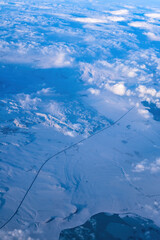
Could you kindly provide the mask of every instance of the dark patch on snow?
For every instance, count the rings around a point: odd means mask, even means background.
[[[142,218],[132,215],[128,215],[124,217],[121,216],[117,214],[110,215],[105,213],[100,213],[91,217],[87,222],[80,226],[71,229],[63,230],[60,235],[59,240],[108,240],[131,240],[139,239],[143,240],[144,239],[151,240],[156,239],[160,239],[160,229],[150,220]]]

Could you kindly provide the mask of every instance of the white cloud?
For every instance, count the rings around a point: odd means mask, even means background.
[[[128,96],[135,95],[134,92],[132,92],[129,88],[126,92],[127,97]]]
[[[0,45],[0,50],[3,54],[0,57],[0,61],[2,62],[15,63],[19,63],[30,64],[32,67],[44,69],[53,68],[57,68],[68,67],[72,66],[73,62],[74,62],[74,58],[70,56],[72,52],[70,48],[64,45],[51,45],[43,47],[40,47],[33,44],[28,44],[18,43],[10,45],[1,40]]]
[[[142,115],[142,116],[147,119],[151,116],[149,116],[149,112],[147,110],[143,109],[138,109],[138,113]]]
[[[43,5],[45,6],[40,5],[36,5],[36,8],[48,10],[48,9],[52,9],[52,7],[51,6],[47,6]]]
[[[137,89],[136,90],[140,93],[139,96],[142,97],[146,96],[147,95],[151,95],[152,97],[156,96],[157,92],[154,88],[147,88],[147,87],[143,85],[139,85]]]
[[[137,76],[137,73],[135,73],[139,70],[136,68],[131,68],[129,69],[128,70],[128,77],[133,78]]]
[[[45,55],[46,56],[41,56],[39,60],[36,64],[36,67],[44,69],[53,68],[58,68],[67,67],[71,66],[73,62],[73,58],[69,57],[65,52],[59,52],[55,53],[52,57],[52,55],[47,56]]]
[[[88,90],[91,94],[95,95],[99,95],[100,94],[100,90],[99,89],[89,88]]]
[[[37,91],[37,94],[46,94],[51,93],[51,89],[49,88],[42,88],[41,90]]]
[[[119,22],[127,20],[123,17],[113,16],[108,16],[107,19],[114,22]]]
[[[121,61],[117,60],[116,62],[112,64],[106,61],[98,61],[93,64],[83,63],[81,63],[81,69],[83,73],[82,76],[83,80],[87,81],[87,82],[96,84],[100,88],[107,83],[114,83],[119,80],[122,82],[126,81],[126,79],[131,79],[137,77],[140,70],[137,67],[139,66],[133,67],[128,66],[131,65],[129,62],[123,63]]]
[[[150,14],[146,14],[144,15],[150,18],[160,19],[160,13],[148,13]]]
[[[160,98],[160,91],[158,91],[156,95],[157,98]]]
[[[109,90],[115,94],[118,95],[122,96],[125,95],[126,91],[126,86],[125,88],[124,83],[118,83],[112,86],[111,86],[107,83],[105,86],[105,88]]]
[[[146,32],[148,33],[144,33],[150,40],[155,41],[160,41],[160,34],[159,36],[152,32]]]
[[[160,158],[157,158],[154,162],[150,163],[147,159],[135,165],[133,171],[138,173],[146,171],[148,171],[153,174],[160,172]]]
[[[107,62],[109,61],[101,60],[97,61],[92,64],[86,63],[81,63],[82,79],[89,84],[93,84],[99,89],[107,89],[117,95],[122,96],[127,95],[125,96],[131,97],[135,96],[139,98],[141,102],[143,100],[150,102],[155,103],[158,108],[160,105],[160,100],[159,102],[160,95],[160,91],[157,91],[158,86],[153,87],[153,83],[154,79],[153,71],[150,71],[152,67],[157,72],[157,76],[159,76],[160,63],[160,59],[158,58],[157,53],[152,49],[148,49],[150,50],[136,51],[130,52],[130,53],[127,59],[116,59],[113,63]],[[139,114],[146,118],[150,117],[149,111],[142,109],[144,110],[139,110]]]
[[[134,6],[128,5],[124,5],[124,7],[130,9],[134,9],[136,7]]]
[[[129,13],[130,12],[126,9],[122,9],[118,10],[112,11],[110,13],[114,15],[128,15]]]
[[[35,97],[37,98],[33,98],[28,94],[18,94],[17,97],[20,104],[21,108],[29,110],[30,109],[37,109],[37,106],[38,102],[42,101],[40,100],[42,99]]]
[[[94,23],[92,24],[101,23],[107,23],[108,22],[106,18],[84,18],[80,17],[82,18],[71,18],[71,20],[72,20],[83,23]]]
[[[13,240],[17,239],[18,240],[23,240],[21,239],[26,240],[32,240],[34,239],[30,237],[29,231],[25,230],[23,231],[19,229],[15,229],[12,231],[5,231],[1,230],[0,233],[0,239],[9,240]]]
[[[154,26],[154,25],[148,23],[144,21],[134,21],[136,22],[131,22],[130,21],[129,26],[137,28],[147,29],[152,30]]]
[[[74,60],[72,58],[68,59],[67,60],[66,53],[62,52],[61,52],[56,55],[56,59],[54,59],[54,65],[57,67],[68,66],[72,64],[70,63]]]
[[[135,172],[141,172],[145,171],[145,162],[140,162],[142,163],[137,164],[134,169]]]

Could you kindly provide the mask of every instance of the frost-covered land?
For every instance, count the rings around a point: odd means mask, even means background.
[[[91,216],[103,212],[110,214],[117,214],[125,219],[127,215],[135,216],[139,219],[137,224],[144,224],[149,221],[160,227],[160,81],[160,4],[158,0],[145,2],[139,1],[108,1],[84,0],[74,1],[51,0],[43,1],[11,1],[0,1],[0,155],[0,227],[9,219],[16,210],[18,206],[40,167],[46,159],[60,151],[108,126],[108,129],[65,151],[50,160],[44,166],[18,211],[11,221],[0,231],[0,239],[47,239],[58,240],[60,234],[64,229],[73,228],[86,222]],[[143,239],[157,240],[157,236],[149,232],[148,228],[144,227]],[[125,114],[131,107],[135,107],[118,122],[113,125],[115,121]]]

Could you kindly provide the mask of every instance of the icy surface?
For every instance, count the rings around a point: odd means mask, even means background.
[[[160,3],[156,1],[143,2],[133,1],[109,1],[71,1],[11,1],[0,1],[0,155],[0,227],[12,216],[39,169],[46,159],[73,144],[92,135],[107,126],[112,126],[107,129],[51,159],[42,169],[19,210],[12,220],[0,231],[0,239],[47,239],[58,240],[61,231],[68,228],[73,228],[84,223],[93,215],[102,212],[121,214],[132,214],[152,220],[160,228],[160,190],[159,186],[160,178],[160,71]],[[112,124],[127,112],[134,107],[129,113],[114,125]]]

